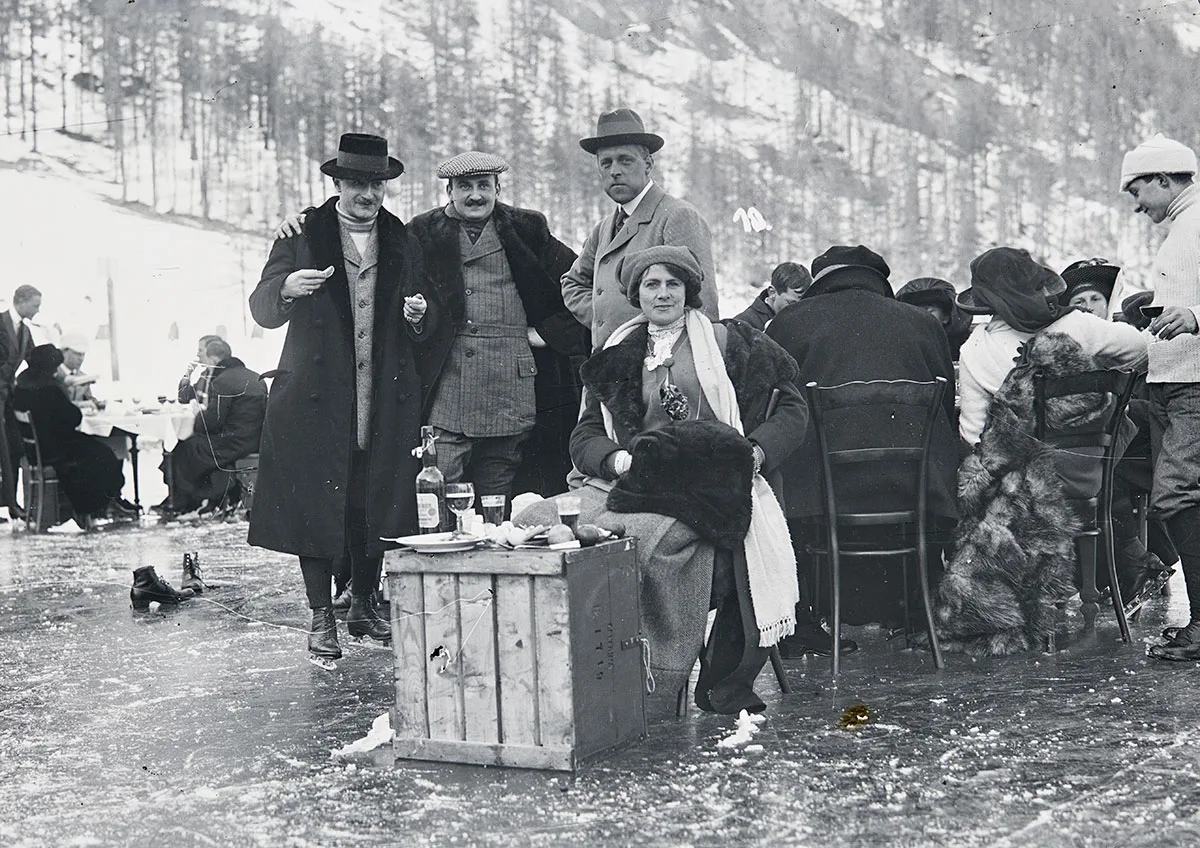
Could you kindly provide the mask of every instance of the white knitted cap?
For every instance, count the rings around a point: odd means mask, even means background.
[[[89,349],[89,344],[87,338],[81,333],[72,333],[63,334],[59,346],[60,350],[65,350],[69,349],[85,355]]]
[[[1197,173],[1197,157],[1194,151],[1178,141],[1157,133],[1150,139],[1139,145],[1124,156],[1121,173],[1120,192],[1126,191],[1130,183],[1139,177],[1151,174]]]

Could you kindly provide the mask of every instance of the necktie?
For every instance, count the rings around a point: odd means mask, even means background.
[[[623,206],[619,206],[617,212],[613,233],[614,237],[620,232],[624,224],[629,217]]]

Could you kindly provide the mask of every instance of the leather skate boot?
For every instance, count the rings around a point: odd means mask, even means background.
[[[342,651],[338,642],[336,621],[331,606],[312,609],[312,622],[307,639],[308,652],[319,658],[334,660],[342,657]]]
[[[190,589],[195,595],[200,595],[208,586],[204,581],[200,566],[198,553],[184,553],[182,574],[181,589]]]
[[[151,601],[156,601],[162,604],[177,604],[181,601],[193,597],[194,592],[190,589],[176,590],[158,576],[152,566],[144,566],[133,571],[134,581],[130,593],[131,604],[135,610],[147,610]]]
[[[371,596],[364,596],[352,595],[350,606],[345,619],[349,633],[353,637],[360,637],[367,636],[383,644],[391,644],[391,634],[390,625],[379,616]]]

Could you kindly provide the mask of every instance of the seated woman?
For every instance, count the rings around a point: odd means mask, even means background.
[[[1033,438],[1032,377],[1038,367],[1053,377],[1102,368],[1146,369],[1146,341],[1137,330],[1061,304],[1058,298],[1066,287],[1061,277],[1037,263],[1023,250],[996,247],[971,262],[972,287],[958,296],[959,304],[968,311],[995,317],[966,341],[960,360],[961,397],[960,436],[971,452],[960,467],[958,487],[961,518],[953,557],[939,591],[939,617],[955,648],[982,653],[1007,653],[1032,647],[1047,625],[1043,611],[1069,591],[1074,572],[1073,535],[1083,524],[1066,501],[1093,498],[1100,489],[1101,463],[1088,449],[1054,450]],[[1049,406],[1048,415],[1083,420],[1103,413],[1108,401],[1099,395],[1073,397]],[[1128,442],[1131,425],[1118,438],[1118,451]]]
[[[582,501],[581,520],[620,520],[637,539],[642,579],[642,622],[649,641],[650,664],[661,691],[671,695],[685,682],[701,646],[708,609],[718,610],[711,637],[701,656],[701,673],[694,700],[702,709],[722,713],[765,709],[751,687],[773,644],[793,631],[798,594],[794,558],[783,512],[763,478],[804,439],[808,409],[793,382],[797,369],[793,359],[762,333],[734,320],[713,324],[699,310],[702,272],[696,256],[686,247],[658,246],[631,253],[617,267],[631,303],[643,312],[617,330],[581,368],[587,401],[570,443],[572,463],[587,479],[574,482]],[[778,400],[773,410],[767,409],[776,388]]]
[[[63,354],[53,345],[45,344],[34,348],[27,358],[27,369],[18,376],[12,397],[14,409],[28,412],[38,437],[44,463],[52,465],[81,527],[88,527],[96,517],[104,517],[110,512],[124,516],[135,516],[138,510],[121,497],[124,480],[121,462],[101,439],[80,432],[76,429],[83,418],[81,412],[70,400],[59,372],[64,360]]]

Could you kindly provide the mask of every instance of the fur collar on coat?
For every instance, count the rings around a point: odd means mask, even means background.
[[[771,391],[783,382],[793,382],[799,373],[796,362],[790,355],[753,328],[734,320],[719,321],[726,331],[722,352],[727,372],[735,390],[744,431],[749,434],[763,419]],[[637,434],[642,430],[646,409],[642,393],[642,368],[647,349],[648,333],[646,324],[636,328],[617,345],[597,352],[582,365],[581,373],[585,385],[610,411],[617,426],[630,434]],[[718,329],[718,341],[722,335]]]

